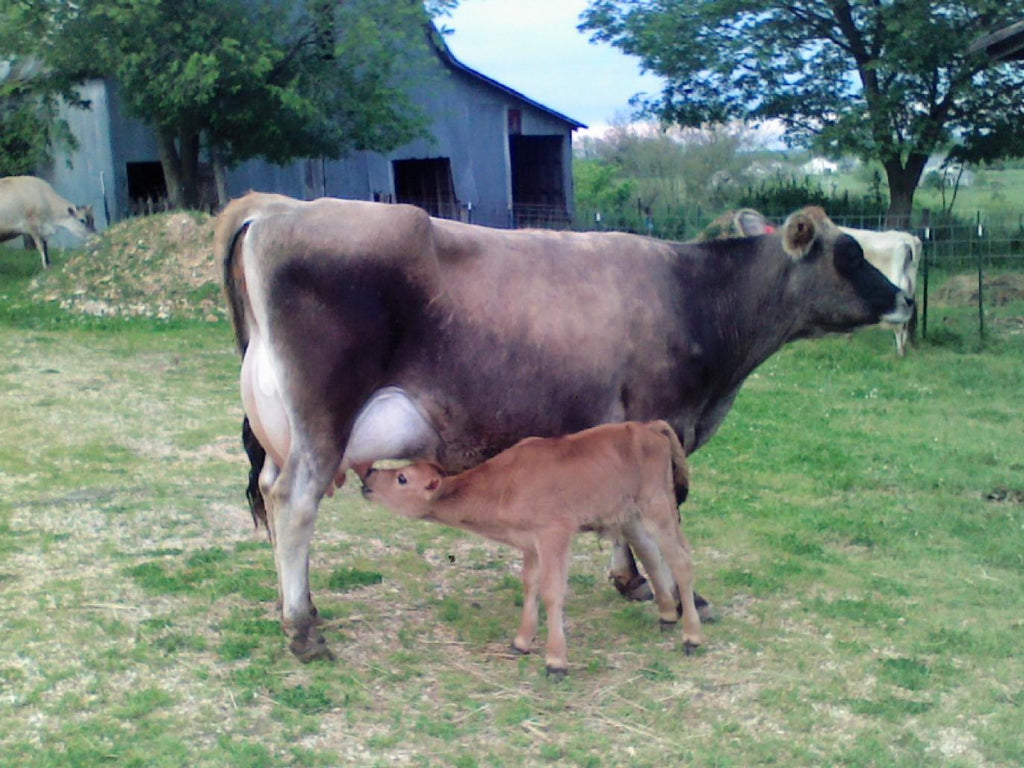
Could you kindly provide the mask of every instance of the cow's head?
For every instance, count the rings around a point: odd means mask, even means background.
[[[365,498],[378,502],[394,512],[407,517],[422,517],[428,513],[430,505],[437,497],[441,490],[445,475],[440,468],[429,462],[418,462],[403,467],[391,469],[371,469],[363,479],[362,493]]]
[[[908,321],[912,313],[913,300],[866,260],[860,245],[853,237],[841,232],[820,207],[808,207],[790,215],[781,229],[782,248],[797,264],[799,277],[794,281],[794,288],[801,292],[801,301],[809,311],[806,335],[835,331],[844,331],[883,321],[898,323]]]
[[[84,239],[96,232],[94,222],[93,210],[91,205],[84,206],[68,206],[67,213],[66,228],[76,236]]]

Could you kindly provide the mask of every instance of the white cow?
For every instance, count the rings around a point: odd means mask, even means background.
[[[44,268],[48,268],[50,264],[46,239],[54,236],[59,228],[63,228],[79,238],[86,238],[95,231],[91,206],[76,206],[57,194],[46,181],[32,176],[12,176],[0,179],[0,241],[9,240],[21,235],[31,238],[40,254]]]
[[[842,231],[856,239],[864,252],[865,258],[892,282],[910,297],[914,296],[918,268],[922,252],[922,244],[919,238],[907,232],[892,230],[880,232],[877,231],[839,227]],[[916,317],[916,307],[914,317],[907,322],[894,325],[884,324],[894,329],[897,354],[902,357],[906,351],[908,336],[908,327]]]

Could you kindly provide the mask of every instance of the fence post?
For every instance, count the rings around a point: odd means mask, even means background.
[[[930,209],[924,209],[922,217],[923,236],[924,238],[922,260],[923,275],[922,286],[923,292],[922,305],[922,339],[927,339],[928,301],[929,279],[929,266],[931,247]]]
[[[984,277],[982,251],[983,251],[981,239],[983,234],[980,211],[976,212],[976,232],[978,239],[978,246],[976,250],[976,257],[978,277],[978,303],[979,333],[980,343],[983,347],[986,340],[984,316],[984,287],[983,283]]]

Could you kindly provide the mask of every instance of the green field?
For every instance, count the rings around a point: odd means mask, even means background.
[[[717,437],[692,458],[691,498],[682,508],[696,559],[698,588],[715,606],[720,619],[704,628],[707,644],[688,658],[676,634],[660,632],[653,604],[626,604],[605,581],[610,547],[587,535],[575,544],[567,618],[570,676],[559,684],[545,678],[543,652],[520,658],[507,651],[519,619],[518,559],[510,550],[463,533],[400,519],[367,504],[349,487],[322,505],[312,559],[312,583],[337,662],[300,665],[289,655],[276,617],[273,560],[264,534],[254,530],[243,496],[247,467],[239,443],[238,362],[227,323],[80,318],[27,298],[39,257],[0,252],[0,747],[3,766],[334,766],[338,765],[795,766],[1015,766],[1024,764],[1024,410],[1024,335],[1017,331],[1024,304],[1002,306],[980,351],[972,331],[972,307],[947,307],[935,315],[933,341],[896,360],[888,330],[791,344],[749,380]]]

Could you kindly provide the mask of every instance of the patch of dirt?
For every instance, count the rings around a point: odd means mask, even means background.
[[[207,214],[196,212],[168,212],[130,219],[113,225],[61,264],[35,278],[30,290],[37,299],[56,302],[65,310],[87,315],[218,320],[227,316],[220,289],[220,267],[212,252],[214,219]]]
[[[1004,306],[1013,302],[1024,301],[1024,274],[1001,274],[986,276],[983,281],[984,299],[987,306]],[[937,303],[952,306],[978,306],[978,281],[976,273],[952,276],[932,296]]]
[[[1002,487],[997,487],[983,496],[986,501],[1007,503],[1024,504],[1024,490]]]

